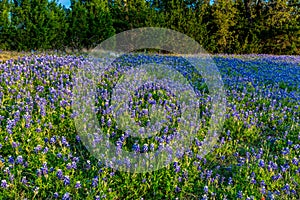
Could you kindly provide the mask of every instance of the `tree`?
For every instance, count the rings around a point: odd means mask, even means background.
[[[209,35],[211,35],[212,42],[215,43],[216,47],[216,52],[230,53],[233,51],[232,46],[236,39],[235,33],[234,31],[234,27],[237,23],[236,18],[237,10],[234,6],[234,2],[231,0],[217,0],[219,1],[215,1],[212,7],[212,19],[211,23],[212,23],[215,31]]]
[[[66,31],[67,27],[65,12],[62,7],[58,5],[55,1],[41,0],[15,0],[12,6],[11,17],[11,29],[10,33],[11,41],[10,45],[12,50],[33,50],[54,49],[59,49],[63,47],[64,42],[66,35]]]
[[[106,39],[110,37],[115,34],[115,29],[113,28],[113,24],[112,17],[109,10],[107,3],[107,1],[101,0],[91,0],[87,2],[86,1],[87,15],[88,31],[86,32],[87,34],[87,40],[85,46],[88,49],[92,48],[96,46]]]
[[[113,20],[113,25],[116,31],[116,33],[119,33],[128,30],[135,29],[133,28],[145,27],[147,23],[147,20],[149,20],[149,14],[155,14],[150,12],[150,4],[144,0],[115,0],[117,1],[112,1],[109,6],[110,8]]]
[[[58,5],[56,1],[53,0],[49,2],[48,7],[48,17],[47,15],[48,21],[48,28],[47,35],[49,43],[49,48],[53,49],[57,49],[64,50],[65,48],[66,43],[65,41],[67,37],[67,31],[69,27],[69,23],[68,25],[67,20],[66,14],[67,16],[67,10],[63,7],[60,5]]]
[[[87,42],[87,32],[89,27],[88,26],[88,13],[87,9],[84,4],[81,1],[73,0],[71,2],[71,10],[68,15],[68,20],[69,28],[67,33],[69,37],[68,39],[69,43],[69,45],[73,50],[78,49],[82,49]]]
[[[11,18],[12,28],[10,38],[14,38],[11,42],[11,49],[14,50],[29,50],[30,48],[30,42],[31,38],[30,33],[30,28],[32,27],[30,19],[31,11],[31,7],[30,0],[14,0],[12,7],[11,14]]]
[[[265,19],[263,22],[263,31],[262,38],[263,36],[264,46],[263,51],[274,54],[276,53],[283,54],[288,54],[286,53],[294,54],[298,51],[296,46],[299,45],[299,38],[300,34],[299,23],[300,18],[299,15],[299,9],[293,6],[289,6],[289,1],[285,0],[278,0],[276,1],[272,1],[266,2],[266,7],[264,11]]]
[[[0,3],[0,49],[2,49],[6,50],[10,47],[9,43],[10,39],[10,25],[11,27],[10,18],[10,5],[8,1],[9,0],[2,0]]]
[[[68,19],[70,26],[68,34],[70,37],[70,43],[73,49],[81,50],[82,48],[90,49],[96,46],[104,40],[112,36],[115,32],[111,15],[106,1],[102,0],[75,1],[76,0],[71,2],[71,10],[68,16]]]

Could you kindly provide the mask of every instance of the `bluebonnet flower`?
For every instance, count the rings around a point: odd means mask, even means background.
[[[1,187],[5,189],[8,188],[8,185],[6,180],[1,180]]]
[[[75,185],[75,189],[77,189],[81,188],[81,184],[80,181],[77,181]]]
[[[134,143],[136,144],[133,144],[132,150],[136,152],[140,152],[140,148],[138,143]]]
[[[48,123],[48,128],[51,129],[53,128],[53,126],[51,122]]]
[[[178,162],[174,162],[174,166],[175,170],[176,173],[180,172],[180,165],[179,167]]]
[[[54,170],[54,168],[52,166],[50,169],[50,172],[53,172]]]
[[[206,173],[206,178],[209,179],[210,178],[212,174],[212,170],[207,170]]]
[[[150,145],[150,151],[152,151],[153,153],[154,149],[154,144],[152,142]]]
[[[289,140],[288,139],[287,143],[290,147],[293,143],[293,141]]]
[[[300,149],[300,144],[295,144],[293,148],[296,149],[294,150]]]
[[[228,129],[226,135],[229,136],[230,136],[231,131],[229,130]]]
[[[242,191],[238,191],[237,196],[238,199],[242,199],[243,198],[243,194]]]
[[[64,180],[64,185],[69,185],[70,184],[70,180],[69,176],[64,176],[63,182]]]
[[[228,185],[232,185],[233,183],[233,181],[231,177],[229,177],[228,180]]]
[[[26,179],[26,175],[25,177],[22,177],[21,182],[22,184],[27,186],[28,180]]]
[[[264,168],[262,167],[266,167],[265,166],[264,160],[260,159],[259,162],[259,167]]]
[[[180,177],[182,176],[178,177],[178,182],[182,182],[182,177]]]
[[[17,148],[20,144],[15,142],[12,142],[12,146],[13,148]]]
[[[71,163],[67,163],[66,167],[68,170],[72,169],[72,164]]]
[[[275,190],[274,193],[279,196],[281,194],[279,190]]]
[[[13,182],[14,178],[14,174],[11,174],[9,177],[10,182]]]
[[[67,192],[63,195],[62,200],[70,200],[71,199],[70,195],[71,194]]]
[[[64,136],[62,136],[61,141],[63,145],[69,147],[69,144],[67,140]]]
[[[278,169],[278,165],[275,163],[271,161],[269,161],[268,166],[268,171],[277,170]]]
[[[283,192],[284,190],[286,194],[290,194],[290,188],[289,184],[285,184],[285,185],[282,189]]]
[[[282,154],[285,155],[289,154],[290,152],[289,148],[287,147],[286,147],[282,150]]]
[[[294,157],[292,160],[292,164],[296,166],[298,166],[299,162],[299,160],[298,159]]]
[[[108,119],[107,122],[107,126],[110,127],[111,127],[112,123],[111,119]]]
[[[98,185],[98,180],[99,182],[98,176],[95,176],[92,181],[92,185],[93,187],[97,187]]]
[[[79,163],[79,157],[76,157],[76,156],[72,158],[72,161],[77,163],[78,161]]]
[[[262,194],[266,194],[266,190],[265,186],[262,186],[260,191],[261,191]]]
[[[28,161],[24,162],[23,166],[24,168],[28,167],[28,162],[26,162]]]
[[[275,198],[274,193],[273,193],[269,191],[268,192],[267,197],[271,200],[275,200]]]
[[[53,194],[53,198],[57,199],[59,196],[60,195],[56,192]]]
[[[41,171],[43,175],[44,175],[48,174],[48,169],[46,161],[45,164],[44,162],[42,168],[41,166]]]
[[[272,178],[272,180],[276,181],[282,178],[282,176],[279,172],[277,175],[274,175],[270,178]]]
[[[57,153],[57,157],[60,158],[62,158],[62,154],[61,153]]]
[[[87,160],[87,164],[85,165],[85,169],[88,170],[92,167],[91,166],[90,160]]]
[[[49,150],[48,147],[45,147],[43,151],[43,154],[46,154],[48,151]]]
[[[37,176],[40,177],[42,176],[42,172],[41,169],[37,169],[36,172]]]
[[[11,156],[9,156],[8,161],[10,164],[14,164],[14,162],[15,162],[13,157]]]
[[[56,175],[59,179],[62,179],[63,177],[63,173],[61,169],[58,169]]]
[[[36,128],[36,132],[39,133],[42,131],[41,128]]]
[[[41,145],[37,145],[34,149],[35,153],[38,153],[42,148],[42,146]]]
[[[284,163],[286,164],[280,166],[282,172],[286,172],[290,167],[288,163]]]
[[[204,192],[207,193],[208,193],[208,186],[204,186]]]
[[[184,171],[182,174],[183,178],[188,179],[188,171]]]
[[[148,144],[144,144],[143,147],[143,152],[147,152],[148,150]]]
[[[16,159],[16,163],[19,164],[23,164],[23,159],[22,155],[19,155]]]
[[[255,178],[252,178],[251,181],[252,184],[256,184],[257,183]]]

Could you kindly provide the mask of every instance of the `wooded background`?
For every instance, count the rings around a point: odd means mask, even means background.
[[[280,0],[271,1],[255,0],[220,0],[216,1],[202,0],[106,0],[71,0],[71,8],[66,8],[55,1],[41,0],[0,0],[0,49],[7,50],[27,51],[32,50],[63,50],[70,49],[75,50],[90,49],[116,33],[140,27],[160,27],[169,28],[185,34],[193,38],[203,46],[209,53],[230,53],[243,54],[248,53],[285,54],[300,54],[300,1],[292,0],[288,1]]]

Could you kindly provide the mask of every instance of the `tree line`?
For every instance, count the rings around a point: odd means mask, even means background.
[[[203,46],[209,53],[234,53],[243,54],[248,53],[285,54],[300,54],[300,0],[217,0],[213,1],[209,0],[71,0],[71,8],[66,8],[54,0],[0,0],[0,49],[21,51],[36,50],[64,50],[69,49],[74,50],[91,49],[104,40],[117,33],[139,27],[160,27],[169,28],[185,34],[193,38]]]

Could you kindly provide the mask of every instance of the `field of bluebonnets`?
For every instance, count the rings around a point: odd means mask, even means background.
[[[112,68],[102,77],[97,96],[98,116],[102,129],[110,135],[110,139],[122,149],[143,153],[156,150],[162,144],[169,143],[176,128],[176,114],[175,110],[179,109],[174,96],[170,95],[167,89],[154,84],[140,87],[131,102],[132,116],[141,126],[145,126],[149,118],[147,110],[156,103],[163,106],[171,116],[157,137],[140,140],[118,130],[110,112],[109,97],[116,80],[122,76],[122,67],[129,67],[142,62],[162,62],[166,60],[175,66],[179,66],[181,72],[187,75],[196,90],[200,91],[201,100],[200,109],[201,117],[200,129],[193,144],[185,154],[180,154],[177,161],[160,170],[146,173],[129,173],[117,171],[105,166],[91,155],[82,143],[74,125],[74,118],[77,113],[72,110],[73,99],[72,88],[76,78],[75,71],[90,63],[89,58],[81,56],[33,55],[0,63],[0,199],[177,199],[300,199],[300,125],[300,57],[261,55],[234,56],[222,55],[212,56],[219,69],[223,79],[227,97],[227,106],[224,129],[212,151],[202,158],[198,153],[207,130],[210,113],[210,97],[205,84],[199,75],[194,76],[187,62],[180,57],[152,55],[141,55],[137,56],[132,54],[122,57],[114,63]]]

